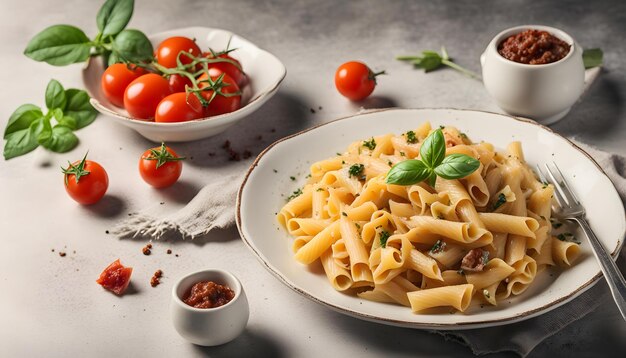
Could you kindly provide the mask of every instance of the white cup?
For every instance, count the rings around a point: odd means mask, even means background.
[[[569,35],[561,30],[547,26],[535,25],[525,25],[509,28],[499,33],[493,38],[480,58],[484,85],[498,106],[509,114],[531,118],[545,125],[552,124],[564,117],[583,92],[585,70],[582,59],[582,50],[579,44]],[[506,38],[529,29],[547,31],[570,45],[570,51],[565,57],[558,61],[546,64],[523,64],[506,59],[498,53],[498,45]]]
[[[179,280],[173,287],[170,308],[171,319],[175,328],[180,335],[191,343],[204,346],[214,346],[224,344],[238,337],[245,328],[249,317],[249,308],[247,299],[240,281],[233,275],[225,271],[216,269],[210,269],[192,273]],[[191,286],[202,281],[210,281],[227,286],[234,291],[234,299],[222,306],[204,309],[190,306],[183,302],[183,297],[190,292]]]

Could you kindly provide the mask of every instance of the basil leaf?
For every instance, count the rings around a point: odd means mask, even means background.
[[[55,108],[52,112],[55,119],[56,117],[57,121],[62,119],[64,117],[63,110],[59,108]]]
[[[123,62],[122,60],[117,53],[118,52],[111,52],[108,56],[107,64],[110,66],[117,63]]]
[[[421,160],[406,160],[395,165],[391,168],[386,177],[386,183],[400,185],[411,185],[422,181],[429,177],[432,173],[432,170],[425,165]]]
[[[52,135],[52,127],[49,119],[45,118],[40,123],[31,127],[31,131],[33,134],[38,133],[36,136],[38,144],[41,144],[49,140]]]
[[[96,21],[99,30],[103,36],[115,35],[121,32],[125,28],[133,14],[134,0],[107,0],[100,9],[97,15]]]
[[[43,113],[39,107],[31,104],[24,104],[17,108],[10,117],[6,126],[4,134],[4,138],[7,139],[8,136],[13,133],[21,130],[28,129],[32,122],[43,117]]]
[[[78,143],[78,139],[71,129],[60,125],[58,125],[51,129],[50,136],[46,140],[41,142],[42,146],[54,152],[63,153],[68,151],[74,148]]]
[[[89,39],[82,30],[70,25],[55,25],[47,28],[33,37],[28,44],[24,52],[25,55],[37,61],[42,61],[57,66],[62,66],[85,61],[89,57],[91,48],[91,43]]]
[[[474,158],[464,154],[451,154],[446,156],[442,163],[433,170],[439,176],[445,179],[451,180],[452,179],[457,179],[465,177],[469,175],[479,168],[481,162]]]
[[[67,103],[64,112],[65,116],[72,117],[75,121],[75,129],[80,129],[92,123],[95,119],[97,115],[97,112],[89,102],[90,98],[88,94],[83,90],[73,89],[69,89],[64,92],[67,98]]]
[[[58,124],[56,125],[66,127],[72,130],[78,129],[77,128],[77,124],[76,120],[72,117],[68,116],[65,116],[61,118],[63,119],[57,119]]]
[[[151,43],[144,33],[138,30],[130,29],[126,29],[117,35],[113,43],[114,52],[117,52],[118,55],[125,60],[130,61],[141,61],[150,60],[153,56],[154,51]]]
[[[585,49],[583,52],[583,61],[585,69],[601,66],[603,63],[603,51],[597,47],[593,49]]]
[[[30,129],[26,128],[11,133],[5,137],[6,141],[3,153],[5,160],[20,156],[29,152],[33,150],[38,147],[38,143],[36,137],[32,136]]]
[[[45,96],[46,107],[51,110],[58,108],[61,109],[65,108],[67,101],[65,91],[62,85],[56,80],[52,79],[48,84],[46,89]]]
[[[436,167],[444,160],[446,148],[445,139],[442,131],[439,127],[438,129],[432,132],[424,141],[420,149],[421,159],[427,167],[434,169]]]

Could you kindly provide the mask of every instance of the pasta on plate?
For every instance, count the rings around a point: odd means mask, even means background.
[[[525,160],[520,141],[510,143],[504,151],[496,151],[493,145],[485,142],[474,143],[458,129],[449,126],[442,129],[445,140],[445,154],[465,154],[479,161],[478,169],[463,178],[450,180],[438,176],[432,186],[425,180],[412,185],[387,184],[386,176],[393,166],[406,160],[420,157],[420,146],[433,130],[428,122],[413,130],[400,135],[384,134],[350,144],[346,152],[311,165],[309,182],[277,214],[278,221],[294,237],[293,248],[295,259],[303,264],[311,264],[319,260],[333,289],[357,294],[363,299],[404,305],[417,312],[437,307],[451,307],[463,313],[474,299],[493,305],[510,296],[523,293],[543,268],[555,265],[570,266],[581,252],[578,244],[561,235],[553,236],[551,205],[554,187],[539,181]]]

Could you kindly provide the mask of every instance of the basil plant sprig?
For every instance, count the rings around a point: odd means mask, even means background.
[[[474,158],[464,154],[455,154],[445,155],[446,151],[445,139],[442,130],[439,128],[431,133],[424,141],[420,148],[420,153],[421,159],[413,159],[400,162],[391,168],[386,177],[386,183],[400,185],[411,185],[426,180],[431,186],[435,185],[437,175],[444,179],[459,179],[469,175],[479,168],[480,162]]]
[[[17,108],[10,117],[4,132],[5,145],[3,154],[5,159],[9,159],[26,154],[40,145],[49,150],[60,153],[69,151],[78,144],[78,139],[73,131],[84,127],[90,124],[95,120],[97,113],[89,102],[89,96],[85,91],[76,89],[64,89],[60,83],[54,79],[49,82],[45,92],[45,103],[48,110],[45,115],[41,107],[31,104],[25,104]]]
[[[125,29],[132,16],[134,7],[134,0],[107,0],[100,9],[97,15],[96,21],[99,33],[91,40],[83,30],[71,25],[53,25],[43,30],[32,38],[25,49],[24,54],[32,59],[57,66],[62,66],[86,61],[90,56],[104,55],[105,63],[110,64],[127,61],[139,62],[153,59],[153,48],[151,42],[141,31],[133,29]]]
[[[421,55],[401,56],[396,57],[397,60],[402,61],[406,61],[412,63],[414,67],[424,69],[425,72],[429,72],[437,69],[443,66],[447,66],[456,70],[469,77],[480,80],[481,76],[478,74],[455,63],[449,56],[444,46],[441,49],[441,54],[432,50],[426,50],[422,51]]]

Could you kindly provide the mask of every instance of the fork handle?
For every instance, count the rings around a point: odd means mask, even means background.
[[[594,255],[596,256],[609,287],[615,302],[624,320],[626,320],[626,282],[615,262],[607,252],[584,218],[573,218],[581,227],[588,238],[592,246]]]

